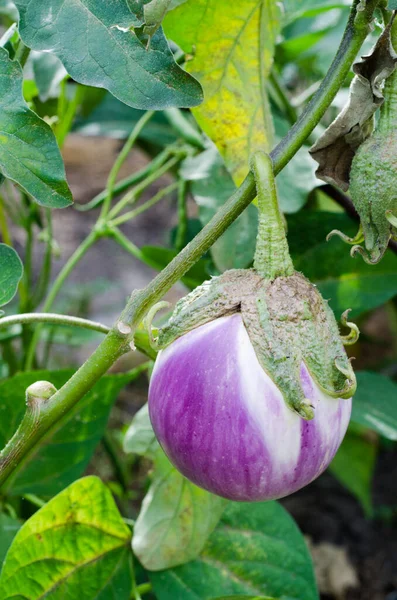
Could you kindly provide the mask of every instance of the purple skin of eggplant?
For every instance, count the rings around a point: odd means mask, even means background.
[[[155,434],[167,456],[178,470],[195,484],[217,495],[236,501],[262,501],[284,497],[302,488],[321,474],[332,460],[345,434],[351,414],[351,400],[331,398],[321,391],[311,377],[305,365],[301,365],[301,381],[306,396],[314,407],[315,415],[314,420],[306,421],[288,407],[281,393],[260,365],[243,323],[241,315],[237,313],[198,327],[175,341],[158,355],[149,390],[149,414]]]

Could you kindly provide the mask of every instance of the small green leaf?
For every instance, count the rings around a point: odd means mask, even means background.
[[[208,537],[216,525],[226,505],[226,501],[196,486],[182,476],[170,463],[156,440],[149,418],[147,404],[137,414],[126,434],[124,445],[125,451],[145,455],[154,461],[154,471],[152,475],[152,483],[142,505],[141,511],[135,524],[132,546],[135,554],[146,569],[153,570],[163,570],[193,560],[201,551]]]
[[[19,471],[9,490],[11,495],[22,495],[29,492],[44,497],[49,497],[59,492],[83,473],[87,466],[95,449],[105,430],[111,408],[119,392],[131,378],[127,375],[109,375],[102,378],[78,404],[63,422],[61,427],[45,439]],[[74,371],[38,371],[32,372],[20,373],[9,379],[0,383],[1,410],[7,412],[7,419],[0,418],[0,447],[4,447],[19,425],[25,410],[25,389],[37,380],[51,381],[58,390],[72,375]]]
[[[105,88],[124,103],[139,109],[160,109],[172,106],[194,106],[202,101],[202,92],[200,84],[177,65],[161,30],[155,33],[147,49],[132,29],[141,24],[143,15],[133,14],[124,0],[109,0],[105,2],[93,2],[89,0],[48,0],[44,3],[40,0],[15,0],[20,13],[19,31],[26,45],[37,51],[50,51],[57,55],[72,78],[77,82],[96,87]],[[139,2],[139,9],[142,13],[143,4]]]
[[[10,302],[15,295],[16,294],[19,282],[23,274],[23,265],[18,255],[13,248],[5,244],[0,243],[0,307]]]
[[[397,385],[389,378],[383,375],[376,373],[362,371],[357,373],[357,391],[354,397],[352,416],[352,421],[359,424],[370,428],[386,438],[397,442]]]
[[[72,204],[72,196],[66,181],[63,161],[53,133],[49,125],[29,109],[22,95],[23,74],[19,63],[10,59],[6,50],[0,47],[0,170],[3,175],[15,182],[38,203],[44,206],[55,208],[62,208]]]
[[[397,0],[389,0],[388,5],[388,10],[397,10]]]
[[[0,570],[8,550],[14,538],[21,526],[21,523],[17,520],[3,513],[0,513]]]
[[[156,597],[160,600],[195,600],[212,598],[215,592],[224,596],[243,595],[259,596],[268,595],[286,600],[318,600],[311,559],[303,537],[292,519],[284,509],[276,502],[264,503],[228,503],[219,524],[210,537],[203,551],[198,559],[179,567],[160,572],[151,572],[150,577]]]
[[[377,445],[375,440],[365,432],[356,432],[354,428],[351,428],[345,437],[337,453],[330,466],[330,470],[337,479],[358,499],[362,506],[366,515],[370,516],[372,513],[372,501],[371,494],[372,482],[377,452]]]
[[[180,170],[181,177],[190,182],[190,189],[199,208],[199,217],[203,226],[207,224],[236,188],[231,176],[227,170],[221,157],[215,146],[211,144],[208,149],[196,156],[185,159]],[[254,255],[257,231],[258,215],[257,208],[251,204],[215,243],[211,248],[211,254],[215,264],[220,272],[233,268],[245,268],[251,264]]]
[[[129,545],[131,534],[121,517],[110,492],[98,478],[90,476],[77,481],[54,498],[27,521],[18,532],[8,552],[0,578],[0,600],[22,599],[37,600],[44,598],[80,598],[90,600],[95,598],[106,599],[129,600],[132,583]]]
[[[189,0],[167,14],[164,22],[164,28],[168,36],[178,44],[192,58],[187,64],[188,71],[198,78],[204,89],[205,102],[192,112],[205,132],[216,144],[237,184],[241,183],[247,173],[249,156],[258,149],[268,151],[272,144],[273,129],[270,110],[265,88],[266,79],[272,67],[275,39],[279,29],[279,16],[278,3],[274,0],[246,0],[242,3],[225,0]]]

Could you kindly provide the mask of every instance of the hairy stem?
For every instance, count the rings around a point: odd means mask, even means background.
[[[248,174],[243,183],[200,232],[178,255],[166,268],[153,279],[145,289],[134,292],[116,325],[110,332],[96,350],[72,377],[47,403],[45,411],[36,422],[34,431],[28,436],[24,436],[22,432],[17,432],[0,455],[0,488],[8,480],[21,460],[26,460],[48,430],[56,428],[58,420],[76,404],[121,355],[128,351],[132,342],[135,330],[150,308],[189,270],[251,202],[255,195],[255,184],[253,174]],[[341,85],[353,61],[360,46],[367,34],[377,2],[369,0],[362,11],[356,14],[357,0],[354,4],[343,40],[328,74],[310,104],[310,109],[306,109],[296,124],[271,154],[274,170],[277,174],[293,156],[317,124]]]

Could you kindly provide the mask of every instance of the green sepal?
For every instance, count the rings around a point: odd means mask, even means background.
[[[301,365],[305,364],[316,383],[329,396],[337,398],[349,398],[355,393],[356,383],[354,373],[345,351],[333,313],[316,288],[300,273],[272,280],[262,278],[254,269],[229,271],[207,282],[179,301],[169,323],[160,331],[159,346],[164,347],[191,330],[220,317],[240,312],[260,365],[281,391],[287,404],[304,419],[314,418],[314,411],[302,388],[300,375]]]

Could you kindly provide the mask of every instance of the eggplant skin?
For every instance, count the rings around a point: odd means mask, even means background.
[[[336,453],[344,437],[351,414],[351,399],[335,399],[321,391],[302,362],[300,376],[305,395],[314,408],[314,419],[304,420],[289,407],[281,392],[260,365],[239,312],[197,327],[174,341],[158,354],[149,389],[149,413],[155,434],[168,458],[181,473],[195,484],[215,494],[234,501],[262,501],[284,497],[307,485],[324,471]]]

